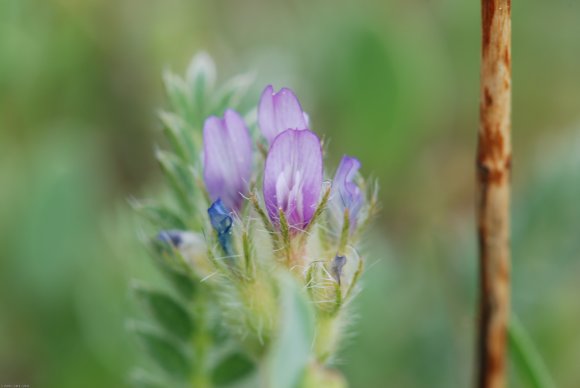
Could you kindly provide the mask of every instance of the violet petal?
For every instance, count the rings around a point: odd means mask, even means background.
[[[320,197],[323,173],[321,144],[316,134],[308,130],[298,130],[288,129],[276,137],[271,146],[265,164],[263,187],[264,198],[269,216],[275,225],[279,225],[278,210],[282,210],[287,218],[289,226],[294,229],[304,229],[310,221],[314,213]]]
[[[360,161],[354,157],[350,157],[345,155],[341,160],[334,179],[332,188],[333,192],[333,199],[337,204],[342,213],[345,209],[349,209],[349,213],[351,230],[355,228],[358,214],[363,204],[363,197],[360,188],[356,182],[354,181],[357,173],[361,166]]]
[[[267,140],[271,145],[276,136],[287,129],[297,129],[299,130],[308,129],[308,122],[297,97],[289,88],[282,88],[279,92],[274,92],[274,88],[270,85],[266,87],[261,96],[258,108],[258,122],[262,133]]]
[[[223,119],[213,116],[208,118],[204,125],[203,134],[204,156],[204,179],[207,190],[213,202],[221,197],[227,207],[235,211],[240,211],[243,199],[243,195],[247,193],[252,171],[252,141],[248,130],[241,116],[233,110],[226,110]]]

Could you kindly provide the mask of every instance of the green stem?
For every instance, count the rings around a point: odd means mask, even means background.
[[[316,334],[314,345],[314,351],[317,361],[323,364],[328,361],[331,356],[335,353],[338,343],[340,334],[339,323],[338,321],[339,317],[324,313],[322,313],[317,317]]]
[[[543,360],[526,330],[522,325],[517,317],[512,313],[508,328],[509,349],[513,360],[517,366],[520,374],[526,377],[529,382],[531,387],[538,388],[554,388],[555,384]]]
[[[196,307],[196,316],[198,319],[198,325],[197,330],[192,337],[192,346],[194,350],[195,358],[194,372],[191,377],[191,387],[200,388],[212,388],[211,380],[208,374],[208,369],[206,364],[207,358],[207,352],[211,345],[210,333],[208,332],[207,321],[205,320],[206,314],[207,302],[205,293],[201,292],[195,299]]]

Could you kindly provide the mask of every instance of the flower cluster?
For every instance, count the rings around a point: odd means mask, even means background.
[[[217,349],[221,346],[213,330],[237,343],[234,358],[248,360],[245,365],[266,365],[261,381],[270,381],[270,386],[282,386],[280,373],[292,373],[290,386],[322,383],[338,387],[345,386],[342,376],[324,366],[331,363],[349,318],[347,305],[354,294],[364,264],[357,247],[361,232],[376,208],[376,189],[370,188],[359,174],[360,161],[352,156],[343,156],[334,174],[326,175],[322,142],[311,126],[310,120],[293,91],[285,87],[277,91],[270,85],[263,90],[253,116],[240,114],[232,108],[235,99],[230,95],[243,87],[228,87],[213,99],[211,90],[203,89],[214,84],[215,71],[209,57],[202,55],[192,63],[185,82],[168,75],[166,80],[172,101],[177,102],[176,114],[162,113],[175,154],[160,153],[159,158],[180,210],[157,209],[151,218],[159,229],[154,243],[163,266],[181,277],[203,291],[187,294],[192,304],[183,308],[189,316],[204,322],[192,335],[192,343],[203,342],[204,348],[194,347],[195,358],[204,366],[187,371],[193,381],[208,383],[214,376],[206,377],[209,357],[206,344]],[[209,114],[201,123],[201,139],[197,140],[193,118]],[[297,343],[304,343],[300,354],[291,354]],[[212,101],[220,102],[212,108]]]
[[[324,174],[322,145],[317,135],[309,129],[308,117],[294,93],[288,87],[276,92],[270,84],[262,93],[258,107],[258,122],[260,131],[268,147],[262,174],[262,192],[269,220],[278,232],[282,228],[288,228],[289,235],[293,237],[307,231],[319,207],[327,204],[322,195]],[[223,237],[229,234],[233,215],[239,215],[250,194],[250,184],[253,174],[254,149],[250,133],[241,116],[229,108],[222,118],[211,116],[205,122],[203,130],[203,177],[209,196],[213,202],[208,211],[212,225],[220,238],[220,244],[226,254],[231,254],[228,239]],[[349,220],[349,234],[354,232],[359,221],[359,213],[365,202],[360,180],[356,179],[361,164],[356,158],[344,155],[334,177],[329,194],[334,215],[339,214],[337,223],[343,222],[342,213]],[[224,225],[224,217],[228,220]]]

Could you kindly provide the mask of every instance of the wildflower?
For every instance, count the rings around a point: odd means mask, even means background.
[[[278,92],[274,92],[273,87],[270,85],[266,87],[261,96],[258,108],[258,122],[262,133],[270,145],[279,134],[288,129],[292,129],[303,130],[308,129],[308,118],[302,110],[301,106],[297,98],[291,90],[287,88],[283,88]]]
[[[358,213],[363,205],[364,199],[359,186],[355,181],[356,175],[361,165],[360,161],[356,158],[344,155],[342,158],[334,178],[332,187],[333,195],[334,208],[340,211],[341,216],[348,209],[348,213],[351,233],[356,227]]]
[[[210,222],[217,234],[219,243],[226,256],[233,256],[233,251],[231,237],[231,230],[233,222],[230,209],[225,206],[221,199],[218,198],[210,207],[208,211]]]
[[[204,161],[203,166],[203,175],[207,190],[212,201],[221,199],[228,208],[234,211],[239,211],[242,205],[243,195],[247,193],[252,171],[252,141],[248,129],[239,114],[229,108],[225,113],[223,119],[213,116],[209,117],[205,122],[203,130]]]
[[[323,172],[321,144],[317,136],[309,130],[298,130],[288,129],[277,136],[271,146],[265,164],[263,187],[264,198],[269,217],[275,225],[279,226],[279,211],[283,212],[290,228],[294,230],[304,229],[309,223],[315,211],[321,192]]]
[[[345,155],[337,169],[332,186],[323,188],[324,167],[321,140],[310,130],[308,119],[294,93],[285,87],[275,92],[272,86],[266,86],[257,104],[259,126],[268,147],[254,147],[248,128],[239,114],[229,108],[221,117],[207,117],[202,129],[186,124],[191,117],[206,117],[207,112],[221,112],[243,97],[247,85],[235,79],[221,85],[215,83],[215,69],[209,57],[203,54],[195,58],[185,78],[170,74],[165,78],[174,113],[164,114],[165,132],[173,149],[165,151],[159,158],[172,189],[170,193],[179,208],[157,204],[141,209],[159,233],[150,242],[156,262],[174,288],[161,302],[145,306],[156,324],[153,332],[137,332],[158,367],[162,387],[193,381],[238,386],[253,374],[267,377],[263,385],[346,386],[344,379],[327,365],[336,353],[350,316],[349,307],[365,264],[358,254],[359,231],[374,209],[376,191],[369,197],[358,173],[360,161]],[[197,145],[190,140],[200,135],[203,140],[202,163],[196,163]],[[243,367],[226,380],[216,379],[231,368],[232,362]],[[255,163],[263,161],[263,150],[267,152],[262,171],[254,173]],[[191,367],[189,359],[212,368]],[[264,204],[253,191],[254,187],[262,191]],[[243,206],[247,194],[253,209]],[[173,357],[170,366],[165,360],[168,353]],[[286,350],[289,344],[295,347],[291,355]],[[201,185],[193,177],[204,177]],[[285,368],[282,375],[278,374],[280,365]],[[198,320],[204,324],[191,327]],[[172,382],[162,380],[166,374]],[[260,182],[253,181],[260,175]]]

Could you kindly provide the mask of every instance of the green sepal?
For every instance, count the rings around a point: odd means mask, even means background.
[[[344,299],[347,300],[351,297],[352,297],[353,293],[356,289],[356,287],[364,268],[364,262],[363,260],[360,256],[358,259],[358,263],[357,268],[351,280],[348,290],[346,291]]]
[[[345,256],[346,252],[346,248],[348,241],[350,233],[350,213],[348,208],[345,208],[343,215],[343,223],[337,250],[337,255]]]
[[[250,196],[250,201],[254,209],[263,223],[263,225],[270,236],[272,240],[272,243],[274,247],[274,250],[278,250],[280,243],[279,239],[279,235],[276,231],[268,216],[260,204],[257,196],[254,191]]]
[[[286,216],[283,210],[280,208],[278,211],[279,220],[280,224],[280,230],[282,241],[283,251],[285,255],[286,265],[291,266],[292,264],[292,249],[290,237],[290,227],[287,220]]]
[[[305,237],[309,235],[309,233],[319,220],[319,219],[323,212],[325,210],[329,200],[331,191],[331,186],[328,186],[325,190],[319,203],[309,223],[306,227],[303,234]]]
[[[255,276],[255,263],[253,242],[249,233],[245,230],[242,234],[242,248],[244,260],[245,268],[245,274],[248,279],[252,280]]]

